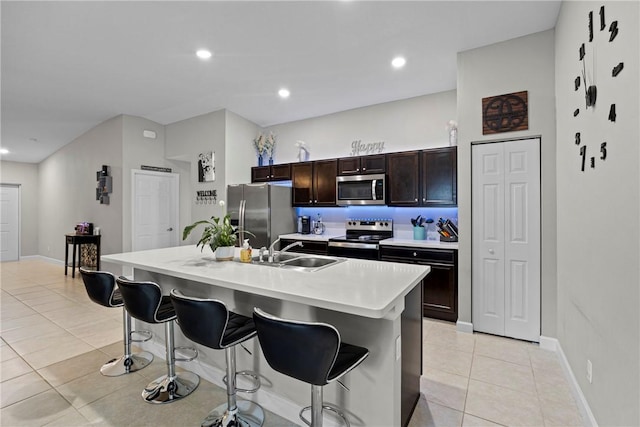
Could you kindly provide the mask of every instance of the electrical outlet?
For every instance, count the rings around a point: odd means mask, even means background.
[[[591,385],[592,382],[592,363],[588,358],[587,361],[587,379]]]

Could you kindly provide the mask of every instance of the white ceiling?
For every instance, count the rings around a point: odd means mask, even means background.
[[[1,146],[10,150],[3,160],[37,163],[94,126],[118,114],[141,116],[164,125],[225,107],[262,127],[399,99],[456,89],[456,56],[458,52],[553,28],[560,10],[560,1],[383,1],[219,2],[187,1],[43,2],[1,1]],[[405,55],[408,64],[401,70],[392,69],[390,62],[395,55]],[[193,53],[202,47],[214,51],[214,57],[204,63]],[[289,99],[280,99],[276,92],[284,86],[292,92]]]

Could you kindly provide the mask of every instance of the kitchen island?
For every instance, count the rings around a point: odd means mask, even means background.
[[[150,280],[159,284],[165,294],[175,287],[188,295],[221,299],[234,311],[249,316],[255,306],[277,316],[302,320],[327,322],[337,327],[344,341],[368,348],[371,353],[364,363],[345,377],[344,382],[350,392],[335,383],[325,386],[324,400],[344,408],[353,426],[405,426],[419,396],[419,377],[421,373],[421,326],[422,280],[429,272],[429,266],[424,266],[351,259],[314,272],[299,271],[237,262],[217,262],[211,252],[191,246],[178,247],[102,256],[102,262],[134,268],[134,280]],[[296,423],[299,409],[310,404],[310,386],[272,371],[263,357],[256,339],[246,343],[253,355],[241,351],[237,352],[237,368],[254,370],[260,374],[264,386],[255,394],[248,397],[274,412]],[[196,361],[185,364],[184,368],[190,370],[219,385],[224,374],[224,353],[198,346],[200,355]],[[142,346],[162,357],[164,351],[161,343],[152,341]],[[193,345],[176,328],[176,345]],[[146,325],[142,328],[153,330],[156,337],[162,337],[162,325]]]

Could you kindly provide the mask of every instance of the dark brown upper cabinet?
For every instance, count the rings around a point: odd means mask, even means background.
[[[336,191],[337,163],[336,158],[331,160],[327,160],[315,161],[313,167],[314,206],[336,206]]]
[[[457,205],[457,147],[446,147],[421,151],[387,154],[388,181],[387,183],[388,191],[387,205],[401,206],[451,207]]]
[[[367,156],[342,158],[338,159],[338,175],[351,175],[370,174],[385,173],[386,169],[386,157],[383,153],[382,155],[373,155]]]
[[[427,206],[436,207],[440,206],[444,207],[457,205],[457,147],[448,147],[444,148],[434,149],[422,152],[422,205]]]
[[[420,151],[387,154],[387,171],[388,175],[387,186],[387,204],[397,206],[419,206],[420,202],[420,182],[419,175],[420,169],[419,165],[420,161]]]
[[[291,180],[291,164],[279,164],[277,165],[272,165],[253,167],[251,169],[251,182],[261,182],[276,181]]]
[[[323,160],[311,162],[295,163],[291,164],[292,186],[292,204],[295,206],[336,206],[336,193],[337,159]]]
[[[295,163],[291,165],[292,193],[292,202],[293,206],[312,206],[314,198],[313,191],[313,162],[303,162],[301,163]]]

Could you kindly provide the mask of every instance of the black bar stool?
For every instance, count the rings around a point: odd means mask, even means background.
[[[118,276],[117,281],[127,311],[136,319],[149,323],[165,323],[165,329],[167,375],[163,375],[152,382],[143,390],[142,397],[149,403],[169,403],[191,394],[197,387],[199,383],[199,376],[190,372],[175,373],[175,361],[191,361],[197,356],[197,352],[193,348],[194,356],[190,358],[175,358],[174,331],[173,326],[176,314],[169,296],[163,296],[160,286],[154,282],[134,281]]]
[[[262,426],[264,419],[264,412],[261,406],[251,401],[243,400],[236,401],[236,391],[253,393],[260,388],[260,382],[258,376],[249,371],[242,371],[236,372],[236,359],[235,346],[255,336],[256,330],[252,319],[229,311],[223,302],[213,299],[202,299],[183,295],[175,289],[170,294],[178,319],[178,323],[186,337],[199,344],[214,349],[225,350],[226,368],[227,403],[219,406],[212,410],[202,423],[202,427],[215,426],[244,426],[257,427]],[[236,375],[243,375],[252,377],[256,386],[252,389],[240,389],[236,387]]]
[[[109,361],[101,367],[100,372],[106,376],[117,376],[136,371],[146,367],[153,359],[153,354],[144,351],[131,354],[131,343],[148,341],[152,336],[151,331],[131,331],[131,317],[125,308],[120,292],[116,287],[116,280],[114,275],[108,272],[88,270],[84,268],[80,268],[80,272],[89,298],[94,302],[105,307],[123,307],[124,356]],[[132,333],[142,335],[144,339],[132,339]]]
[[[341,377],[359,365],[369,354],[369,349],[341,342],[340,335],[336,328],[326,323],[296,321],[282,319],[255,308],[253,316],[261,348],[268,363],[273,369],[283,374],[297,379],[311,385],[311,405],[302,409],[299,414],[302,421],[310,427],[323,427],[323,409],[330,410],[342,418],[347,426],[351,426],[348,420],[339,409],[323,402],[323,386]],[[311,409],[311,421],[307,420],[302,414]]]

